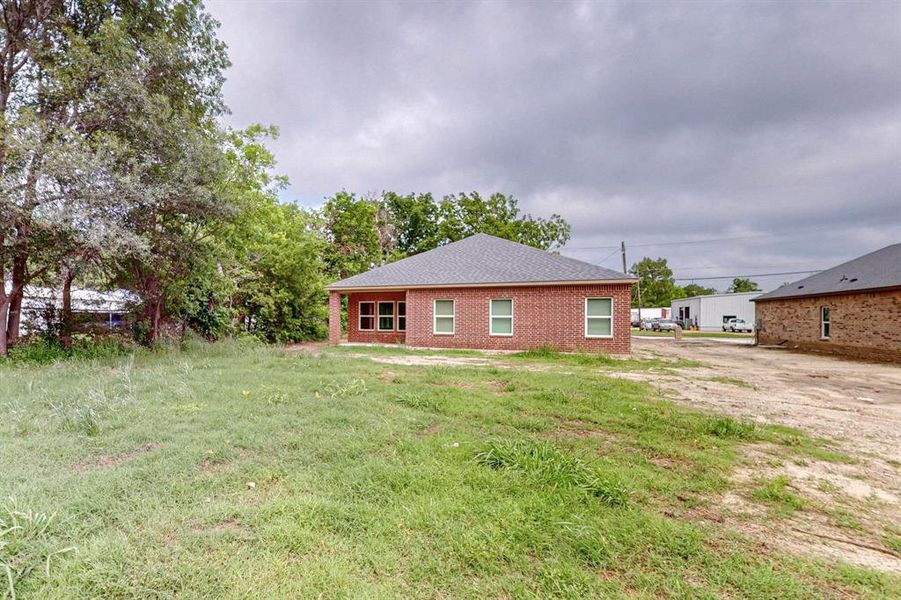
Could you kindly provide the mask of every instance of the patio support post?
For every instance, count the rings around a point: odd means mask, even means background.
[[[330,291],[329,296],[329,316],[328,320],[329,332],[329,345],[336,345],[340,343],[342,330],[341,323],[341,293],[336,291]]]

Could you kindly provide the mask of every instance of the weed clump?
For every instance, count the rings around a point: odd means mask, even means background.
[[[752,497],[756,499],[771,504],[777,516],[787,516],[794,512],[803,508],[806,503],[804,499],[790,490],[790,481],[788,477],[783,474],[768,481],[761,481],[757,488],[752,493]]]
[[[50,577],[51,561],[52,557],[72,552],[78,552],[75,546],[58,549],[54,549],[48,533],[56,515],[36,512],[29,510],[20,510],[14,499],[10,499],[10,503],[0,509],[0,571],[5,578],[6,595],[15,600],[18,583],[43,564],[46,577]]]
[[[706,432],[711,435],[721,438],[730,439],[751,440],[757,438],[757,428],[755,424],[750,422],[736,420],[730,417],[716,417],[709,420],[706,425]]]
[[[570,453],[559,449],[549,442],[539,442],[526,439],[512,441],[502,440],[489,443],[487,448],[477,454],[476,459],[479,463],[494,469],[511,469],[535,478],[555,488],[576,487],[612,506],[620,506],[626,504],[628,497],[627,489],[615,478],[601,474],[596,468]]]

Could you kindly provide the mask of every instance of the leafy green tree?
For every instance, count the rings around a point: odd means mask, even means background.
[[[682,287],[684,297],[690,297],[707,295],[716,294],[716,288],[705,287],[694,283],[690,283]]]
[[[556,213],[547,219],[533,218],[530,214],[522,215],[518,207],[518,201],[513,197],[498,193],[493,194],[486,199],[477,192],[446,196],[439,205],[439,234],[441,242],[453,242],[478,233],[485,233],[536,247],[545,250],[551,250],[561,247],[570,239],[570,225]]]
[[[747,278],[734,278],[732,283],[728,290],[731,293],[748,292],[759,291],[760,289],[757,283]]]
[[[378,206],[376,202],[368,199],[358,198],[352,193],[341,191],[326,201],[321,211],[324,232],[329,244],[326,250],[325,259],[326,267],[331,278],[342,279],[367,270],[383,261],[377,228]]]
[[[385,192],[381,200],[387,211],[388,217],[396,229],[396,250],[398,257],[410,256],[437,247],[441,241],[439,229],[439,212],[438,205],[430,193],[401,195],[394,192]]]
[[[158,330],[165,291],[183,271],[203,222],[217,215],[218,204],[212,199],[209,184],[216,179],[217,134],[213,119],[221,109],[222,68],[228,64],[223,45],[215,37],[215,23],[198,2],[110,1],[77,0],[73,2],[13,2],[5,4],[0,36],[4,67],[0,75],[0,149],[0,289],[4,287],[8,267],[12,278],[12,299],[0,292],[0,353],[5,353],[10,332],[14,338],[18,327],[16,304],[26,284],[72,262],[72,257],[97,252],[119,259],[144,297],[151,341]]]
[[[265,145],[265,140],[277,136],[277,129],[255,125],[244,130],[229,133],[226,156],[228,167],[223,191],[238,210],[219,227],[215,234],[219,249],[213,254],[216,261],[200,273],[208,273],[197,288],[189,317],[198,325],[209,323],[209,337],[230,332],[232,324],[267,341],[287,342],[322,336],[326,315],[323,255],[325,251],[325,240],[319,232],[316,217],[290,204],[281,204],[276,193],[288,183],[285,178],[274,174],[275,158]]]
[[[658,258],[645,257],[631,266],[630,273],[638,277],[641,290],[641,299],[643,307],[669,307],[673,299],[684,297],[685,291],[675,283],[672,270],[668,266],[666,258]],[[637,306],[637,289],[633,290],[633,306]]]

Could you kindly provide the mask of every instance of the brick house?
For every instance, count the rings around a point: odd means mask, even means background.
[[[341,297],[347,296],[347,342],[406,344],[413,347],[521,350],[547,345],[563,351],[603,351],[618,354],[630,353],[630,319],[631,289],[636,280],[615,271],[485,234],[480,234],[341,280],[328,287],[330,295],[329,342],[336,345],[341,339]]]
[[[758,328],[758,342],[762,344],[777,344],[801,350],[838,354],[860,358],[901,362],[901,244],[895,244],[774,290],[755,299]]]

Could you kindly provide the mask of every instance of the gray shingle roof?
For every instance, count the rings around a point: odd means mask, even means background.
[[[901,244],[894,244],[852,260],[793,283],[785,285],[773,291],[756,298],[755,302],[785,298],[817,296],[897,287],[901,287]]]
[[[485,234],[477,234],[462,240],[373,269],[329,285],[330,289],[397,287],[419,287],[490,284],[543,283],[578,281],[633,281],[630,277],[616,271]]]

